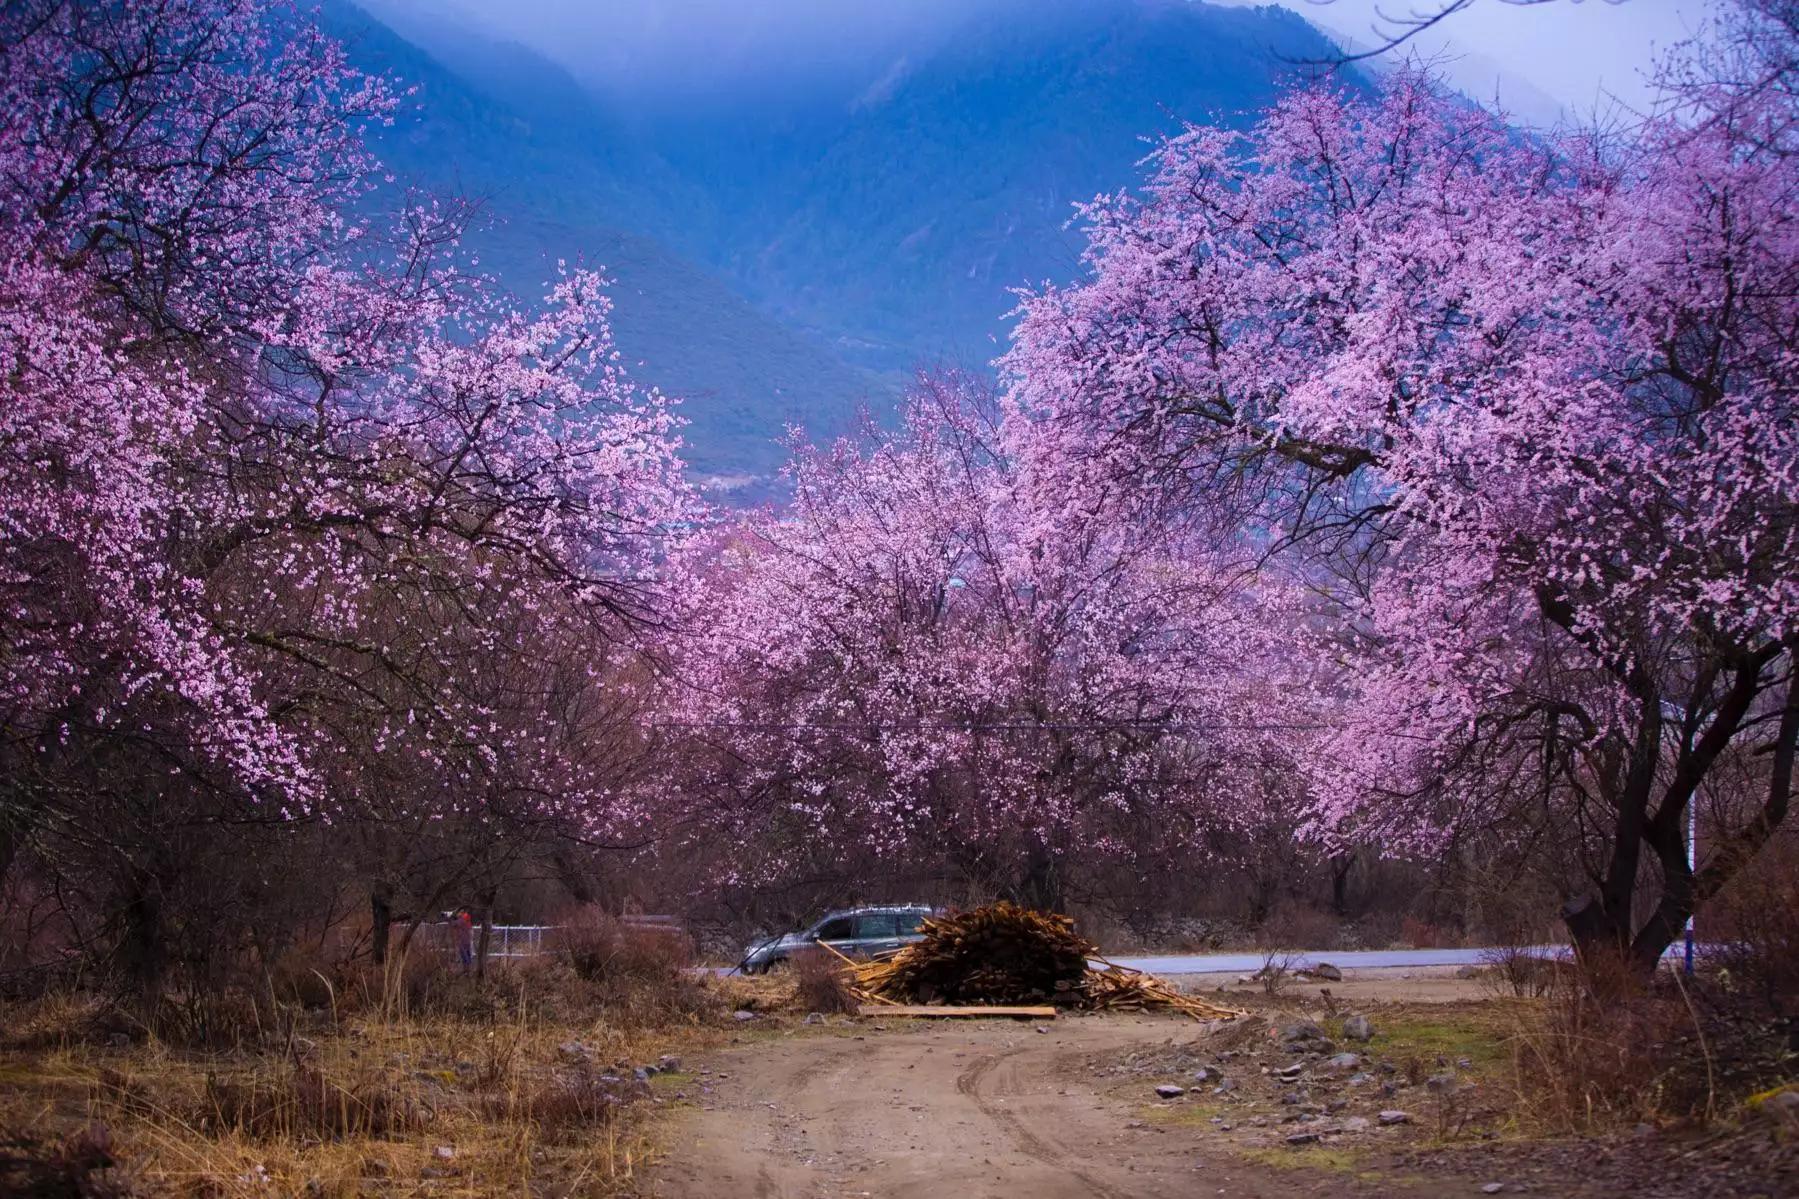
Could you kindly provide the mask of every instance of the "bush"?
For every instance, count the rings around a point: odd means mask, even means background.
[[[844,974],[841,962],[822,950],[808,949],[794,955],[791,963],[798,1004],[807,1011],[831,1014],[853,1014],[859,1010],[860,1004]]]
[[[668,930],[628,925],[592,908],[583,908],[565,917],[548,937],[550,960],[589,986],[591,998],[617,1022],[630,1026],[651,1027],[675,1018],[691,1018],[711,1013],[718,1003],[693,969],[693,943],[686,935]]]
[[[1415,949],[1437,948],[1445,943],[1446,938],[1442,929],[1433,923],[1410,916],[1405,916],[1400,923],[1400,940],[1409,947]]]
[[[1660,1120],[1706,1120],[1731,1108],[1758,1090],[1788,1080],[1798,1062],[1785,1020],[1752,1017],[1730,989],[1705,977],[1690,981],[1667,969],[1647,983],[1631,974],[1595,977],[1590,963],[1584,970],[1562,969],[1551,973],[1545,1001],[1514,1009],[1522,1014],[1512,1039],[1522,1110],[1549,1132],[1587,1133]]]
[[[1707,965],[1723,972],[1733,988],[1763,1013],[1791,1020],[1799,1017],[1799,848],[1788,842],[1768,851],[1736,879],[1705,918],[1704,939],[1716,946],[1707,953]]]

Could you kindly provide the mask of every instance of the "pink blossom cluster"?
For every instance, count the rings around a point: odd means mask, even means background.
[[[1264,737],[1244,722],[1251,689],[1273,688],[1281,674],[1272,629],[1294,600],[1270,582],[1253,583],[1245,569],[1252,547],[1113,519],[1113,513],[1044,513],[1004,441],[995,403],[967,378],[924,379],[910,398],[899,427],[824,447],[796,444],[788,508],[751,517],[694,556],[674,659],[666,726],[714,752],[696,754],[678,786],[754,850],[732,864],[739,876],[795,870],[812,855],[853,848],[940,865],[1048,901],[1066,863],[1174,853],[1233,823],[1239,809],[1216,798],[1243,785],[1244,750]]]
[[[1328,675],[1337,732],[1307,759],[1315,831],[1431,854],[1473,828],[1535,829],[1520,813],[1594,814],[1609,833],[1592,873],[1626,922],[1641,853],[1652,850],[1668,874],[1673,928],[1784,816],[1799,718],[1792,682],[1799,631],[1799,161],[1792,156],[1795,30],[1753,4],[1724,33],[1751,37],[1762,76],[1697,84],[1671,66],[1667,109],[1624,136],[1529,136],[1408,68],[1370,94],[1316,87],[1289,95],[1246,131],[1195,127],[1157,150],[1143,192],[1102,197],[1086,208],[1088,280],[1024,295],[1005,369],[1010,420],[1030,430],[1034,477],[1064,512],[1103,504],[1246,524],[1267,534],[1271,561],[1303,579],[1322,603],[1290,641]],[[1773,762],[1721,818],[1711,873],[1686,871],[1683,812],[1729,751]]]
[[[611,339],[601,278],[566,271],[533,311],[514,310],[459,262],[460,208],[389,196],[362,133],[395,111],[391,88],[348,67],[342,49],[286,8],[256,0],[181,0],[103,5],[27,0],[0,14],[0,729],[23,774],[91,770],[102,747],[146,746],[152,773],[197,773],[287,811],[323,814],[411,791],[440,812],[602,810],[612,785],[594,753],[581,748],[612,653],[653,615],[652,566],[693,515],[671,404],[627,379]]]

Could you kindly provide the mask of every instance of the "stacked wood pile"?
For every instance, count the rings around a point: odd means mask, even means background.
[[[927,1003],[939,1000],[949,1004],[1018,1004],[1047,1002],[1073,993],[1087,972],[1087,958],[1098,950],[1075,932],[1071,918],[1035,911],[1003,901],[966,912],[926,919],[920,927],[925,940],[906,947],[894,956],[858,967],[856,982],[866,991],[892,999]]]
[[[1006,1006],[1041,1004],[1089,1010],[1176,1010],[1200,1019],[1232,1018],[1238,1013],[1182,994],[1155,977],[1103,961],[1095,946],[1076,933],[1071,917],[1032,910],[1003,901],[965,912],[925,919],[921,927],[924,939],[888,956],[867,962],[845,964],[851,985],[866,1003],[891,1005]]]

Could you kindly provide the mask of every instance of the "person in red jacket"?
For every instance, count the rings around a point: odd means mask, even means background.
[[[469,911],[465,908],[457,911],[454,920],[455,938],[458,955],[462,968],[466,971],[472,967],[473,956],[472,918]]]

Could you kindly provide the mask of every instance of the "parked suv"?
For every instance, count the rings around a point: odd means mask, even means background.
[[[787,962],[795,952],[822,941],[849,957],[868,957],[894,950],[922,939],[919,928],[923,919],[934,914],[937,910],[925,905],[880,905],[833,911],[803,931],[789,933],[756,943],[746,950],[738,967],[746,974],[765,973],[776,965]]]

